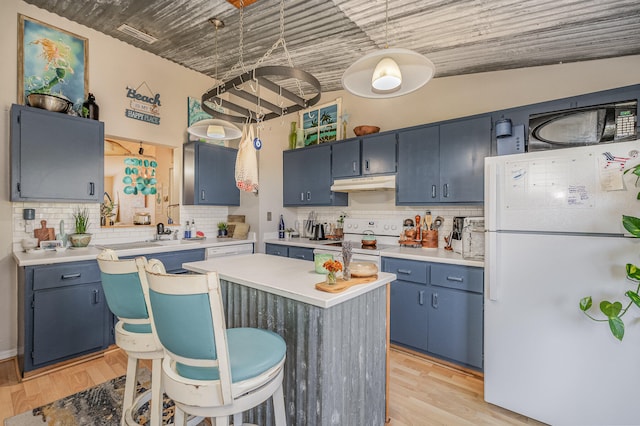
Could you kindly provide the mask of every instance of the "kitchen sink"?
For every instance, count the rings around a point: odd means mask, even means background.
[[[140,241],[138,242],[120,243],[112,244],[96,245],[96,247],[103,249],[121,250],[134,249],[146,248],[151,247],[158,246],[162,245],[157,241]]]

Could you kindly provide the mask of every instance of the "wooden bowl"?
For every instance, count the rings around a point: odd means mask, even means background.
[[[361,126],[358,126],[353,129],[355,135],[360,136],[377,133],[380,131],[380,128],[376,126],[372,126],[365,125]]]

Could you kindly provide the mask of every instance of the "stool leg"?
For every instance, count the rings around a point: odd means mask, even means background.
[[[176,405],[175,407],[174,416],[174,426],[186,426],[187,424],[186,422],[187,418],[186,413],[182,410]]]
[[[162,359],[152,359],[151,396],[151,401],[150,426],[162,426],[163,407],[162,374]]]
[[[243,425],[242,414],[243,413],[237,413],[233,415],[233,426],[241,426]]]
[[[126,425],[125,419],[125,415],[126,411],[132,407],[133,401],[135,396],[135,392],[137,383],[137,375],[138,359],[131,356],[128,356],[127,368],[124,397],[123,399],[122,414],[121,425]]]
[[[222,417],[217,417],[213,419],[214,423],[215,426],[229,426],[229,417],[227,416],[220,416]]]
[[[275,426],[286,426],[286,415],[284,403],[283,392],[283,388],[281,383],[272,396],[273,410],[274,408]]]

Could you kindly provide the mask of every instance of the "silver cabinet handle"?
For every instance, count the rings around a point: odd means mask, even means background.
[[[201,200],[205,200],[205,190],[201,190]]]
[[[81,273],[77,273],[73,274],[66,274],[61,276],[61,279],[64,280],[79,278],[81,277]]]
[[[305,260],[305,256],[302,254],[300,254],[294,257]]]
[[[432,307],[437,309],[438,307],[438,295],[437,293],[433,293],[432,296]]]
[[[307,191],[307,195],[306,197],[307,201],[310,201],[311,197],[311,195],[310,191]]]
[[[446,276],[448,277],[446,278],[448,281],[463,282],[464,280],[464,278],[462,277]]]
[[[401,269],[397,269],[397,273],[410,275],[412,272],[411,270]]]
[[[356,167],[357,163],[358,162],[354,161],[352,163],[352,170],[355,174],[356,171]]]
[[[300,201],[304,201],[304,192],[301,192],[300,195]]]
[[[93,196],[94,194],[95,196],[95,186],[94,182],[90,182],[89,185],[89,195]]]
[[[436,198],[437,192],[436,194],[437,189],[436,185],[432,185],[432,187],[431,194],[432,198]]]
[[[98,304],[100,302],[99,291],[97,290],[93,290],[93,302],[94,304]]]
[[[443,187],[443,196],[446,198],[448,198],[449,194],[448,189],[448,184],[444,184]]]
[[[419,296],[418,301],[419,305],[424,305],[424,290],[420,290],[422,291],[419,291]]]

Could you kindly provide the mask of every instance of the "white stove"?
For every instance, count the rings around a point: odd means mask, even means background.
[[[343,241],[351,242],[352,246],[352,261],[364,261],[375,262],[380,269],[380,251],[385,248],[394,247],[398,246],[399,236],[402,230],[402,221],[390,219],[361,219],[345,218],[343,230]],[[314,249],[314,254],[320,254],[325,253],[332,254],[337,257],[341,256],[342,248],[342,242],[325,243],[321,248]],[[376,242],[376,246],[363,246],[361,242],[365,236],[371,235],[372,232]]]

